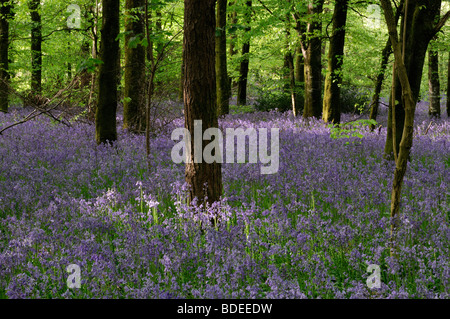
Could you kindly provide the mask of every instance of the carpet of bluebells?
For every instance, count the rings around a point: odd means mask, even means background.
[[[44,117],[11,128],[0,135],[0,298],[447,298],[450,292],[450,202],[449,198],[450,166],[450,125],[443,109],[443,119],[430,120],[427,115],[427,104],[423,102],[418,105],[413,149],[402,192],[401,225],[397,240],[398,258],[390,257],[388,245],[390,228],[389,207],[394,163],[383,158],[386,129],[386,111],[380,113],[381,129],[372,132],[365,126],[358,127],[359,137],[331,138],[329,128],[322,121],[293,118],[292,113],[262,112],[229,115],[220,120],[220,127],[280,127],[280,164],[278,174],[261,175],[259,164],[223,164],[224,197],[220,203],[206,209],[187,203],[183,164],[174,164],[171,159],[171,149],[175,143],[170,138],[172,129],[183,126],[182,117],[164,128],[151,141],[150,169],[145,154],[145,137],[130,134],[119,127],[119,140],[112,145],[95,145],[93,125],[78,123],[68,127]],[[81,270],[81,288],[68,288],[67,281],[69,274],[66,269],[69,264],[78,264]],[[0,113],[0,129],[27,115],[26,109],[12,108],[9,114]],[[381,287],[370,289],[367,284],[370,264],[380,265]],[[214,226],[207,222],[216,214],[217,222]],[[344,115],[343,122],[352,117]]]

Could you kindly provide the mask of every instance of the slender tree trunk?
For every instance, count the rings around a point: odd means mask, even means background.
[[[31,91],[33,95],[41,95],[42,91],[42,27],[40,9],[40,0],[29,0],[28,4],[31,16],[32,23],[31,32],[31,47],[32,59],[31,82]]]
[[[247,105],[247,88],[249,68],[249,63],[250,41],[249,37],[244,43],[242,47],[242,55],[243,59],[240,64],[240,70],[239,74],[240,74],[238,82],[238,86],[237,105]],[[247,26],[246,29],[246,33],[249,33],[251,29],[250,27],[251,19],[250,21],[251,13],[252,1],[246,1],[246,22]]]
[[[431,48],[428,51],[428,69],[429,91],[429,115],[433,117],[440,117],[441,113],[440,104],[440,89],[439,70],[439,66],[438,51]]]
[[[227,0],[217,0],[216,36],[215,51],[216,56],[215,59],[216,77],[217,103],[219,116],[224,115],[229,113],[229,91],[230,93],[227,65],[227,40],[226,36]]]
[[[423,72],[423,68],[429,43],[443,24],[442,22],[436,23],[440,11],[441,1],[439,0],[431,2],[425,6],[418,0],[407,0],[405,3],[405,9],[406,13],[403,17],[400,30],[401,34],[400,43],[405,39],[402,54],[404,61],[414,99],[415,102],[418,99]],[[385,148],[385,158],[392,158],[393,150],[393,139],[395,138],[396,149],[399,151],[405,119],[405,109],[402,94],[402,87],[400,81],[397,76],[395,87],[395,106],[393,106],[393,101],[390,102],[390,109],[388,117],[388,127]],[[392,125],[394,112],[395,114],[395,135],[394,137]],[[449,17],[445,15],[445,20]]]
[[[130,46],[130,39],[139,36],[141,40],[144,35],[144,19],[142,10],[145,4],[145,0],[126,0],[126,10],[128,10],[125,20],[125,72],[124,103],[123,124],[124,128],[135,132],[139,132],[145,130],[145,58],[146,51],[145,47],[140,44]]]
[[[103,12],[100,48],[100,58],[103,62],[99,68],[98,86],[99,84],[98,98],[95,117],[96,137],[97,144],[111,142],[117,140],[116,115],[118,96],[118,92],[117,88],[118,84],[119,64],[119,43],[116,39],[119,34],[119,0],[103,0],[102,3]]]
[[[399,150],[399,153],[394,174],[391,201],[391,218],[392,222],[391,227],[391,255],[396,255],[395,250],[396,232],[399,226],[399,214],[401,190],[409,156],[413,141],[414,118],[415,108],[417,98],[415,98],[411,88],[406,67],[403,61],[401,44],[398,40],[396,25],[391,5],[390,0],[381,0],[385,16],[394,53],[398,76],[401,86],[404,99],[405,113],[405,123]]]
[[[375,120],[377,119],[379,105],[380,95],[382,87],[383,82],[385,77],[385,74],[390,56],[392,52],[390,40],[388,38],[386,45],[382,51],[382,56],[380,69],[377,76],[375,83],[375,88],[374,93],[372,99],[371,105],[370,119]],[[371,130],[375,129],[375,125],[371,125]]]
[[[307,45],[303,45],[302,51],[304,58],[305,84],[305,90],[304,94],[305,98],[303,114],[303,118],[313,117],[320,118],[322,111],[322,65],[321,61],[322,55],[322,41],[320,36],[312,36],[318,32],[321,33],[322,29],[321,19],[316,16],[322,13],[324,0],[319,0],[308,4],[308,13],[313,20],[307,24],[307,34],[309,38]]]
[[[9,21],[11,17],[11,6],[8,0],[2,0],[0,3],[1,6],[0,11],[0,111],[6,112],[8,111],[9,97],[9,84],[10,80],[9,69]]]
[[[324,122],[329,122],[337,124],[340,123],[340,86],[342,82],[342,76],[341,72],[344,55],[345,29],[347,16],[348,0],[336,0],[333,17],[333,32],[330,41],[328,57],[328,68],[325,83],[325,87],[323,105],[323,118]]]
[[[295,116],[298,112],[298,108],[296,104],[298,100],[297,95],[295,75],[294,57],[291,51],[290,44],[290,40],[291,36],[290,29],[291,28],[290,19],[289,15],[286,15],[285,46],[284,63],[283,67],[284,71],[284,77],[285,83],[283,87],[283,91],[291,97],[291,108]]]
[[[447,104],[446,102],[447,108],[447,116],[450,117],[450,51],[449,53],[448,63],[447,78],[447,95],[446,93],[447,100]]]
[[[190,199],[198,198],[198,203],[205,203],[206,196],[208,204],[219,200],[222,192],[221,164],[216,162],[210,163],[200,160],[202,155],[196,153],[195,139],[202,138],[204,131],[210,128],[218,128],[218,120],[217,115],[215,82],[216,84],[215,63],[215,0],[185,0],[184,23],[184,59],[185,63],[184,86],[184,102],[185,126],[192,136],[190,144],[191,148],[190,159],[186,164],[185,174],[187,183],[190,187]],[[194,124],[195,120],[202,120],[202,136],[194,137]],[[201,152],[210,141],[203,141]]]
[[[229,49],[229,55],[230,59],[239,53],[236,49],[236,33],[234,32],[230,34]],[[229,16],[230,25],[233,26],[237,25],[238,21],[237,17],[237,13],[236,11],[232,11]],[[229,88],[230,90],[229,95],[231,99],[233,90],[237,88],[237,81],[233,81],[233,77],[229,76]],[[231,2],[230,1],[229,6],[233,6],[235,2]]]

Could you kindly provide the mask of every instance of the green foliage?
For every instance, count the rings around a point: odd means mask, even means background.
[[[346,85],[342,85],[340,94],[341,110],[342,113],[356,113],[361,114],[368,106],[370,102],[370,91],[366,90],[356,87]]]
[[[348,138],[355,137],[362,138],[365,136],[361,132],[361,128],[365,126],[376,125],[378,124],[375,120],[367,119],[358,120],[342,124],[331,124],[327,126],[330,128],[330,137],[334,139]]]
[[[288,111],[292,109],[292,105],[291,98],[290,94],[285,93],[280,90],[270,91],[266,91],[259,89],[259,93],[256,99],[255,108],[260,111],[268,111],[277,109],[282,112]]]

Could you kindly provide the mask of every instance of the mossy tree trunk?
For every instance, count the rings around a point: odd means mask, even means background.
[[[308,3],[308,14],[310,17],[310,21],[307,26],[306,34],[302,38],[302,51],[304,58],[305,87],[304,96],[303,118],[313,117],[320,118],[322,113],[322,41],[320,35],[322,28],[322,23],[319,15],[322,13],[324,0],[320,0]]]
[[[193,137],[194,131],[194,121],[202,120],[202,135],[209,128],[218,128],[218,122],[216,101],[215,47],[215,0],[185,0],[184,23],[184,59],[185,63],[184,84],[184,104],[185,126]],[[216,162],[207,163],[203,160],[198,160],[200,154],[196,154],[194,136],[191,141],[190,159],[186,164],[185,175],[187,183],[190,187],[190,199],[198,198],[198,204],[205,203],[206,196],[208,204],[219,200],[222,192],[222,185],[221,164]],[[207,144],[211,141],[202,141],[201,152]]]
[[[145,38],[144,25],[144,16],[143,11],[146,0],[126,0],[125,4],[127,12],[125,19],[125,65],[124,80],[125,84],[124,89],[124,100],[123,127],[133,132],[142,132],[145,128],[145,64],[146,50],[142,43],[130,43],[130,39],[135,39],[136,37],[141,40]]]
[[[322,117],[325,123],[330,122],[336,124],[340,123],[340,116],[341,112],[340,107],[340,86],[342,82],[342,67],[344,55],[345,31],[346,22],[347,18],[348,0],[336,0],[333,15],[333,29],[329,47],[328,58],[328,67],[325,82],[323,105],[323,113]]]
[[[32,24],[31,29],[31,53],[32,57],[31,70],[31,93],[34,95],[41,95],[42,91],[42,26],[40,10],[41,6],[40,4],[40,0],[29,0],[28,5],[30,12]]]
[[[9,0],[1,0],[0,3],[1,7],[0,8],[0,111],[6,112],[8,111],[9,97],[9,83],[10,79],[9,70],[9,21],[11,18],[11,6]]]
[[[243,36],[247,37],[243,45],[241,54],[242,56],[242,60],[240,64],[238,86],[237,101],[237,105],[247,105],[247,88],[249,68],[250,39],[248,34],[251,30],[250,24],[251,22],[251,13],[252,1],[247,1],[246,4],[245,22],[247,26],[245,30],[246,30],[246,34]]]
[[[230,94],[227,64],[227,40],[226,36],[227,12],[227,0],[217,0],[216,31],[215,55],[216,81],[218,115],[221,116],[229,113],[229,102]]]
[[[442,19],[437,22],[439,16],[441,1],[439,0],[431,2],[424,6],[422,1],[416,0],[406,0],[405,7],[400,30],[400,42],[404,42],[404,50],[402,50],[402,55],[415,102],[418,99],[423,72],[423,68],[428,48],[428,45],[431,40],[445,23],[449,16],[446,14]],[[395,82],[395,103],[390,98],[390,106],[388,118],[388,127],[384,153],[386,158],[393,158],[394,148],[393,138],[395,140],[396,150],[399,150],[405,119],[405,111],[402,93],[402,87],[397,75]],[[395,128],[392,127],[395,121]],[[393,114],[395,114],[395,118],[393,120]]]
[[[429,115],[433,117],[440,117],[441,113],[440,102],[441,97],[440,94],[439,66],[439,60],[438,51],[430,47],[428,51],[428,72],[429,94]]]
[[[98,87],[98,98],[95,116],[96,140],[98,144],[102,143],[111,142],[117,140],[116,115],[118,96],[118,77],[120,67],[119,62],[119,41],[116,40],[119,33],[119,0],[102,0],[102,6],[103,10],[102,25],[100,44],[100,59],[103,63],[99,66]]]

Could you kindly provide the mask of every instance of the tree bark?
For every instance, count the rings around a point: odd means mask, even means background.
[[[341,72],[343,63],[344,54],[345,32],[348,4],[348,0],[336,0],[333,15],[333,29],[329,47],[328,58],[328,68],[325,83],[323,106],[323,113],[322,117],[325,123],[330,122],[336,124],[340,124],[340,116],[341,112],[340,107],[340,86],[342,82],[342,76]]]
[[[297,94],[294,61],[294,57],[291,51],[290,45],[291,31],[291,27],[290,16],[286,14],[285,22],[286,26],[285,37],[285,49],[286,51],[284,55],[284,77],[285,83],[283,88],[285,94],[289,94],[291,98],[291,108],[295,117],[298,112],[297,100],[298,102]]]
[[[0,3],[1,6],[0,11],[0,111],[7,112],[9,104],[9,84],[10,80],[9,69],[9,21],[11,17],[11,5],[9,4],[9,0],[1,0]]]
[[[399,150],[398,158],[396,162],[391,198],[391,208],[390,212],[391,218],[391,255],[395,257],[396,234],[399,224],[399,218],[400,198],[403,181],[404,176],[407,168],[407,164],[410,152],[413,142],[414,116],[417,98],[414,94],[410,85],[407,69],[404,63],[404,58],[402,55],[401,43],[398,41],[398,37],[396,25],[391,5],[390,0],[380,0],[383,8],[391,42],[393,48],[398,77],[401,85],[402,94],[404,98],[405,116],[405,123]]]
[[[247,81],[249,70],[249,63],[250,41],[249,37],[244,43],[242,47],[242,60],[240,64],[240,70],[239,74],[237,100],[237,105],[247,105],[247,85],[248,79]],[[246,1],[246,12],[245,17],[246,15],[245,21],[247,25],[246,29],[246,33],[249,33],[251,30],[250,24],[251,22],[250,18],[251,14],[252,1]]]
[[[216,36],[215,51],[216,84],[217,95],[218,115],[221,116],[229,113],[229,91],[230,93],[227,65],[227,40],[226,36],[227,4],[227,0],[217,0]]]
[[[419,95],[424,63],[429,43],[436,34],[438,25],[435,18],[439,16],[441,0],[431,2],[424,7],[422,1],[416,0],[409,0],[405,2],[406,19],[404,14],[401,25],[401,42],[405,39],[404,51],[402,53],[412,92],[414,96],[414,100],[417,101]],[[392,158],[393,150],[393,139],[395,138],[396,149],[399,150],[405,119],[405,109],[402,94],[402,87],[399,79],[397,77],[395,87],[395,104],[391,98],[388,119],[388,127],[384,153],[386,158]],[[392,114],[395,113],[395,129],[396,133],[394,138],[392,123]]]
[[[117,140],[116,115],[118,96],[118,92],[117,88],[118,84],[119,64],[119,43],[116,39],[119,34],[119,0],[103,0],[102,5],[103,11],[100,50],[100,58],[102,62],[99,68],[98,86],[99,84],[98,98],[95,117],[96,137],[97,144],[111,142]]]
[[[29,0],[28,5],[30,12],[32,22],[31,33],[31,52],[32,56],[31,77],[31,93],[34,95],[41,95],[42,91],[42,27],[40,9],[40,0]]]
[[[450,51],[449,54],[448,62],[447,79],[447,95],[446,93],[447,101],[446,105],[447,107],[447,116],[450,117]]]
[[[313,117],[320,118],[322,111],[322,65],[321,61],[322,55],[322,41],[320,36],[314,35],[317,33],[321,33],[322,29],[321,19],[316,16],[322,13],[324,0],[319,0],[308,4],[308,15],[310,15],[311,20],[308,24],[306,33],[309,40],[302,44],[302,50],[304,58],[305,86],[304,98],[305,98],[303,114],[303,118]]]
[[[140,44],[130,47],[130,40],[138,36],[140,40],[144,38],[144,19],[142,10],[145,4],[145,0],[126,0],[125,4],[127,12],[125,19],[125,67],[124,78],[125,82],[124,93],[123,127],[133,132],[142,132],[145,128],[145,59],[146,51],[145,47]]]
[[[194,135],[194,121],[202,120],[202,135],[209,128],[218,128],[215,85],[216,81],[215,66],[215,0],[185,0],[184,23],[184,59],[185,63],[184,86],[184,104],[185,126],[190,133]],[[195,138],[191,138],[191,147],[190,158],[187,162],[185,172],[186,181],[190,188],[190,200],[197,198],[199,203],[212,203],[219,200],[222,192],[221,164],[216,162],[207,163],[203,160],[198,161],[199,155],[195,151]],[[202,141],[202,151],[209,141]]]
[[[441,113],[440,104],[440,91],[439,68],[439,64],[438,51],[431,48],[428,51],[428,69],[429,91],[429,115],[433,117],[440,117]]]

